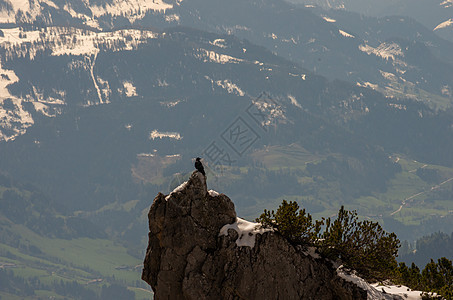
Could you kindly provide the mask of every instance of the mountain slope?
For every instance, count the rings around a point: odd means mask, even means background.
[[[104,34],[53,27],[55,32],[66,32],[69,39],[89,43],[86,52],[70,53],[71,43],[63,53],[57,39],[54,43],[40,44],[25,43],[4,53],[4,68],[17,77],[16,82],[8,87],[9,98],[22,100],[23,105],[9,105],[6,111],[18,114],[23,109],[33,117],[33,125],[12,143],[2,143],[2,151],[8,159],[1,162],[1,168],[9,171],[12,175],[38,184],[73,211],[82,210],[92,220],[104,220],[99,214],[118,212],[106,208],[113,203],[121,205],[141,198],[135,181],[163,184],[171,171],[153,174],[146,170],[154,164],[175,168],[187,165],[190,158],[205,152],[213,142],[227,150],[231,160],[226,165],[249,165],[249,172],[256,172],[276,184],[275,175],[254,166],[248,154],[267,146],[298,144],[321,164],[301,163],[298,176],[302,182],[313,176],[326,179],[314,183],[309,193],[321,188],[342,201],[348,201],[372,191],[385,192],[387,183],[401,168],[389,159],[386,153],[401,152],[423,161],[451,165],[449,112],[436,112],[419,103],[407,100],[394,101],[368,89],[337,81],[331,82],[244,40],[185,28],[177,28],[159,32],[143,31],[138,34],[134,31],[121,31]],[[232,149],[224,132],[239,117],[256,133],[249,149]],[[284,186],[294,183],[290,189],[293,195],[307,191],[305,183],[300,186],[292,173],[284,171],[285,177],[292,178]],[[426,150],[439,141],[444,144],[435,154]],[[42,105],[50,108],[58,106],[52,115],[37,109]],[[256,201],[244,202],[243,208],[255,207]],[[7,115],[4,119],[17,126],[21,126]],[[254,118],[252,112],[260,112],[262,120]],[[411,124],[407,130],[394,130],[406,124]],[[263,191],[272,186],[264,181]],[[22,31],[31,37],[35,31]],[[247,191],[248,180],[240,193]],[[327,201],[330,196],[316,196]],[[214,167],[218,161],[209,161]],[[7,128],[1,130],[7,136]]]
[[[301,64],[305,67],[331,79],[337,78],[369,86],[378,86],[380,91],[386,91],[389,96],[402,97],[407,94],[418,100],[432,102],[433,106],[442,107],[451,105],[451,53],[453,49],[453,44],[438,37],[430,30],[411,19],[398,17],[377,19],[339,11],[325,11],[294,6],[283,1],[269,0],[259,2],[245,1],[234,1],[230,2],[212,1],[208,3],[193,0],[184,2],[170,12],[178,15],[180,24],[221,33],[233,34],[264,46],[279,55]],[[145,18],[136,24],[166,26],[157,19]],[[412,59],[414,51],[416,56],[423,55],[425,60]],[[446,67],[440,69],[440,73],[436,71],[440,65]],[[265,21],[272,18],[272,24]],[[393,48],[393,55],[387,48]]]
[[[73,26],[4,25],[0,37],[1,86],[0,105],[0,169],[15,178],[32,183],[49,198],[38,201],[44,206],[62,204],[67,210],[49,209],[49,215],[60,214],[64,220],[85,220],[120,245],[112,252],[127,253],[122,259],[132,262],[142,257],[145,216],[150,199],[159,191],[170,191],[184,180],[193,168],[192,157],[203,156],[210,185],[238,199],[238,213],[254,218],[258,212],[283,198],[298,201],[318,214],[331,215],[344,204],[373,219],[383,219],[397,230],[423,235],[409,226],[424,224],[422,231],[451,223],[451,168],[453,164],[451,127],[452,113],[446,95],[437,101],[438,110],[404,97],[410,93],[400,86],[398,97],[393,98],[356,84],[357,75],[345,76],[344,64],[363,71],[359,84],[376,83],[366,78],[377,78],[386,84],[390,72],[415,84],[429,95],[439,95],[435,81],[449,86],[449,64],[441,65],[448,43],[429,46],[430,36],[414,41],[415,33],[407,38],[391,38],[389,28],[395,19],[380,25],[383,31],[366,44],[366,30],[356,32],[328,21],[315,12],[272,1],[221,4],[214,2],[203,7],[201,2],[180,2],[164,12],[150,11],[135,21],[135,29],[114,29],[118,26],[130,27],[129,21],[118,16],[113,24],[106,18],[104,32],[62,17],[53,23],[70,21]],[[14,230],[5,234],[41,241],[33,244],[54,260],[64,257],[65,240],[32,233],[21,222],[14,222]],[[439,187],[425,181],[408,167],[425,165],[439,170]],[[351,81],[332,81],[309,70],[305,66],[321,68]],[[420,73],[433,74],[433,61],[445,73],[445,82],[433,76],[420,82]],[[111,262],[99,267],[107,277],[119,274],[109,258],[117,255],[109,252],[105,258]],[[105,239],[89,239],[87,248],[94,252],[105,243]],[[78,238],[90,230],[73,231],[71,246],[87,242]],[[2,257],[6,259],[9,251],[22,259],[19,250],[5,244]],[[81,284],[96,277],[96,271],[75,280]],[[187,27],[167,27],[179,23],[217,32],[212,33]],[[413,54],[424,53],[428,62],[415,62]],[[363,25],[354,14],[350,19],[351,27]],[[402,63],[409,65],[404,74],[396,73]],[[228,15],[211,14],[213,9],[222,9]],[[424,196],[411,201],[404,200],[422,192]],[[280,26],[271,26],[267,20],[274,17]],[[285,19],[298,30],[287,31]],[[338,13],[337,24],[348,18]],[[129,280],[138,274],[132,271],[125,276]],[[247,20],[250,13],[261,18]],[[300,29],[299,40],[291,40]],[[247,41],[243,37],[248,37],[262,46]],[[8,212],[8,221],[16,215]],[[119,283],[110,277],[108,283]],[[352,38],[347,34],[365,37]]]
[[[316,9],[295,6],[280,0],[268,0],[259,2],[234,0],[229,2],[215,1],[207,2],[196,0],[167,3],[144,0],[135,2],[101,1],[94,3],[72,2],[71,6],[56,3],[52,9],[40,9],[42,16],[46,10],[50,15],[60,13],[62,18],[50,18],[45,23],[28,20],[27,23],[57,25],[70,24],[75,27],[90,24],[101,30],[109,30],[127,27],[143,28],[167,28],[177,24],[224,34],[232,34],[266,47],[276,53],[301,64],[305,67],[331,79],[338,78],[377,89],[391,97],[402,97],[409,95],[415,99],[428,102],[434,107],[443,108],[451,104],[452,92],[451,55],[453,44],[441,39],[431,30],[408,18],[397,17],[376,19],[353,14],[346,14],[342,11],[320,11]],[[425,60],[411,59],[414,50],[416,55],[424,55]],[[397,50],[398,55],[388,55],[388,47]],[[130,9],[124,9],[122,14],[116,9],[122,5]],[[35,7],[47,6],[40,3]],[[265,21],[272,18],[272,24]],[[441,65],[440,72],[436,72]]]
[[[319,0],[290,0],[290,2],[297,3],[301,3],[305,5],[318,5],[326,9],[338,9],[357,12],[358,13],[376,17],[393,16],[401,16],[410,17],[416,20],[446,39],[453,41],[453,29],[451,26],[451,15],[453,11],[453,4],[451,0],[422,1],[423,0],[394,0],[378,1],[336,0],[331,1]]]

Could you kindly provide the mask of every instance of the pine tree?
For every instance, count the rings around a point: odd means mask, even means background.
[[[316,246],[322,255],[333,260],[340,260],[345,266],[357,270],[365,279],[384,280],[397,269],[396,257],[399,245],[399,241],[394,233],[386,233],[377,222],[358,220],[357,212],[347,210],[342,206],[339,211],[337,218],[333,221],[329,218],[314,221],[309,213],[299,207],[297,202],[284,200],[276,212],[267,210],[256,220],[266,227],[271,227],[275,229],[292,243],[305,246]],[[326,229],[321,235],[321,229],[324,224]]]
[[[320,221],[313,223],[312,216],[305,211],[305,209],[299,209],[299,205],[294,201],[287,202],[285,199],[278,208],[276,212],[272,211],[264,210],[264,212],[256,221],[261,223],[264,227],[271,227],[277,230],[292,243],[303,245],[312,245],[318,236],[324,222]]]

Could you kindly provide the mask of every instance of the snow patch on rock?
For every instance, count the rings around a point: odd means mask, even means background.
[[[417,300],[422,299],[421,295],[422,293],[421,291],[417,291],[413,290],[405,286],[397,285],[399,286],[391,285],[382,285],[378,283],[375,283],[370,285],[378,290],[382,290],[384,294],[398,295],[404,299],[411,300]]]
[[[250,222],[240,218],[236,218],[236,223],[228,224],[222,227],[220,231],[219,236],[228,236],[228,230],[231,229],[235,230],[238,234],[238,238],[236,241],[237,247],[242,247],[246,246],[252,248],[255,246],[255,238],[256,234],[263,234],[267,232],[273,231],[273,229],[267,228],[263,228],[261,224],[259,223]]]
[[[185,189],[188,183],[188,181],[186,181],[184,182],[173,190],[170,194],[165,197],[165,200],[168,201],[173,193],[181,192],[184,188]]]
[[[396,298],[393,296],[399,296],[404,299],[413,300],[422,300],[421,291],[414,291],[404,286],[382,285],[377,283],[373,284],[370,284],[360,277],[353,272],[347,271],[343,266],[339,266],[336,271],[339,276],[347,281],[351,282],[355,284],[367,292],[367,299],[372,300],[392,300]]]
[[[208,191],[208,192],[211,197],[215,197],[220,195],[217,191],[211,190]]]

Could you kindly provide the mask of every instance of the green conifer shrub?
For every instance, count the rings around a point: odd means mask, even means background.
[[[394,233],[389,234],[383,230],[379,223],[370,221],[359,221],[355,211],[346,211],[342,205],[337,217],[333,222],[330,218],[314,221],[309,213],[306,213],[305,209],[300,209],[296,202],[283,200],[276,212],[266,210],[256,221],[261,223],[265,227],[272,227],[293,243],[305,246],[315,246],[323,256],[333,260],[339,260],[347,267],[357,270],[365,279],[378,280],[387,279],[397,266],[396,259],[399,241]],[[320,231],[325,224],[323,232]]]
[[[278,208],[276,212],[272,211],[264,210],[264,212],[256,221],[260,223],[265,227],[270,227],[278,230],[283,236],[287,238],[290,242],[303,245],[312,245],[319,235],[323,221],[316,221],[313,224],[312,216],[303,209],[299,209],[299,205],[294,201],[287,202],[285,199]]]
[[[326,227],[320,240],[316,243],[321,253],[325,256],[334,260],[339,259],[347,266],[359,272],[364,279],[377,280],[382,280],[387,279],[397,266],[396,257],[400,243],[395,234],[385,232],[378,222],[368,221],[358,221],[357,211],[348,211],[342,206],[339,211],[337,218],[332,222],[329,217],[326,221]]]
[[[315,246],[321,255],[334,261],[339,260],[345,266],[355,270],[365,279],[369,281],[381,281],[390,279],[393,283],[405,285],[415,290],[426,291],[423,295],[422,299],[442,299],[453,300],[453,262],[444,257],[440,258],[437,263],[431,260],[422,271],[413,263],[409,268],[405,263],[397,264],[396,257],[400,243],[395,234],[385,232],[379,223],[366,220],[360,222],[356,211],[348,211],[342,206],[339,211],[336,219],[329,219],[313,220],[312,216],[303,209],[294,201],[284,200],[275,212],[266,210],[256,221],[261,223],[265,227],[270,227],[275,229],[292,243],[306,247]],[[433,296],[433,292],[442,296]]]

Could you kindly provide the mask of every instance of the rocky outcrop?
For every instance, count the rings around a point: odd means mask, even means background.
[[[354,284],[341,278],[330,262],[291,244],[277,232],[261,230],[254,224],[237,218],[233,202],[225,195],[207,190],[205,177],[200,172],[194,172],[188,181],[176,189],[168,196],[158,193],[149,211],[149,242],[144,263],[142,279],[152,286],[155,299],[366,299],[367,293]]]

